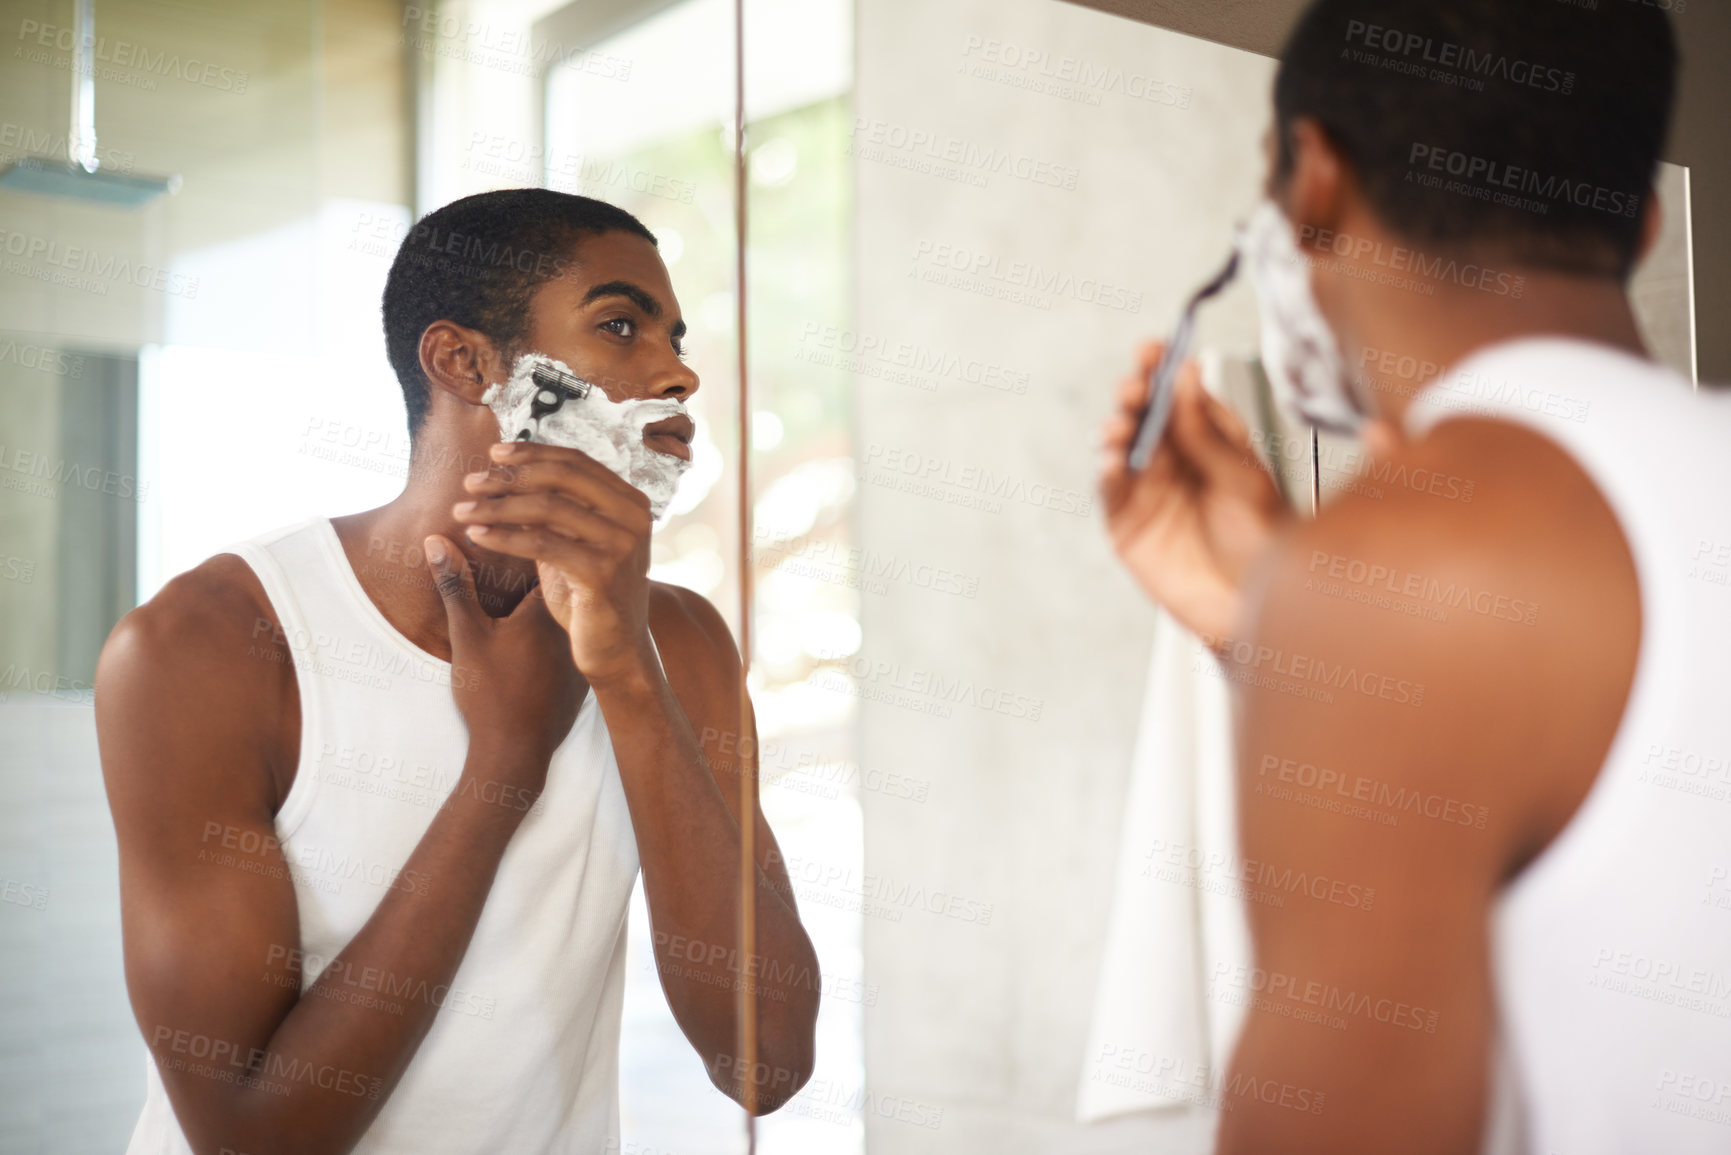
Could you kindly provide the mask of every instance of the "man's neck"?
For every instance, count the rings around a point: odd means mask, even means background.
[[[1384,354],[1434,368],[1433,376],[1443,374],[1480,350],[1499,343],[1529,337],[1572,338],[1596,343],[1644,357],[1650,357],[1624,286],[1613,279],[1521,271],[1520,296],[1495,294],[1451,284],[1439,286],[1434,297],[1371,285],[1356,291],[1355,318],[1346,346],[1349,369],[1376,383],[1376,400],[1386,417],[1398,424],[1424,379],[1391,378],[1377,369]]]
[[[384,506],[332,521],[363,590],[395,628],[418,646],[444,658],[450,651],[446,612],[422,553],[422,544],[429,535],[442,535],[467,557],[482,608],[494,618],[509,614],[535,584],[537,575],[534,563],[481,551],[463,534],[463,526],[451,516],[452,505],[471,498],[461,483],[466,473],[485,468],[485,447],[430,445],[426,432],[413,448],[408,482],[403,493]]]

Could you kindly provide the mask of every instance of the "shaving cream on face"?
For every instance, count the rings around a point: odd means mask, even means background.
[[[1337,339],[1316,302],[1311,286],[1309,265],[1281,208],[1271,200],[1265,200],[1251,217],[1240,240],[1241,255],[1256,291],[1260,312],[1262,361],[1276,401],[1289,415],[1331,431],[1352,434],[1372,411],[1354,391]]]
[[[653,516],[660,520],[677,490],[679,479],[692,462],[651,448],[644,441],[644,428],[650,424],[687,413],[684,405],[676,399],[650,398],[613,402],[599,386],[590,385],[582,398],[559,395],[532,380],[537,368],[551,367],[561,375],[582,382],[581,378],[562,362],[535,352],[517,357],[508,381],[490,387],[482,397],[499,422],[502,440],[522,440],[570,447],[584,452],[649,497]],[[538,398],[543,415],[535,416]]]

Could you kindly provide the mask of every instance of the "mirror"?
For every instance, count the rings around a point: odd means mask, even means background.
[[[1195,35],[1198,5],[1173,4],[1165,28],[1057,0],[746,0],[747,422],[740,426],[732,4],[725,0],[481,0],[435,4],[102,0],[91,47],[100,171],[164,181],[164,191],[124,207],[0,184],[0,746],[7,828],[0,848],[0,933],[15,991],[0,1039],[22,1062],[5,1102],[21,1150],[123,1150],[144,1105],[146,1049],[122,967],[122,874],[94,729],[97,657],[115,622],[207,557],[282,525],[382,506],[421,468],[379,326],[387,272],[418,218],[461,197],[498,188],[541,187],[616,203],[649,227],[688,327],[685,353],[699,377],[691,467],[650,548],[649,577],[702,595],[738,638],[742,585],[749,590],[755,748],[762,807],[819,965],[797,982],[820,992],[815,1061],[801,1093],[748,1129],[670,1009],[642,878],[632,893],[619,983],[618,1118],[608,1149],[625,1154],[1210,1150],[1243,993],[1228,980],[1248,952],[1235,865],[1227,687],[1196,641],[1152,607],[1111,553],[1098,510],[1096,431],[1139,342],[1166,335],[1260,197],[1273,59]],[[1241,282],[1202,312],[1196,344],[1207,388],[1237,411],[1294,507],[1400,484],[1346,440],[1310,436],[1274,410],[1259,362],[1255,296]],[[0,72],[2,162],[69,154],[79,128],[66,111],[82,27],[73,2],[26,5]],[[1663,166],[1664,231],[1631,289],[1658,359],[1695,377],[1689,168]],[[736,471],[750,457],[749,540],[740,540]],[[1274,14],[1234,26],[1250,41],[1285,20]]]

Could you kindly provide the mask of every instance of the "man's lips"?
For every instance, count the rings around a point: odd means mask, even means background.
[[[644,441],[650,448],[688,461],[692,459],[690,443],[695,433],[695,422],[687,415],[679,414],[648,424],[644,429]]]

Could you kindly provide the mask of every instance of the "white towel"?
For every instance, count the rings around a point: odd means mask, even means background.
[[[1133,753],[1118,872],[1089,1041],[1082,1068],[1076,1115],[1085,1123],[1127,1113],[1187,1106],[1212,1107],[1243,1012],[1208,999],[1209,976],[1218,968],[1249,961],[1248,933],[1240,900],[1230,897],[1230,864],[1237,861],[1232,800],[1233,767],[1229,688],[1216,661],[1182,626],[1160,610],[1139,730]]]

